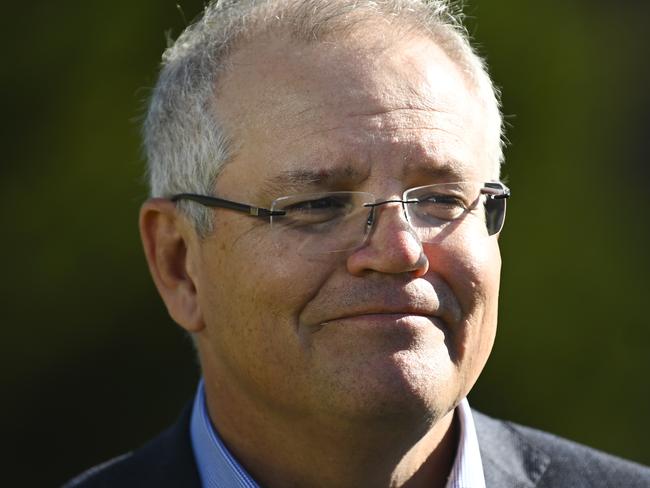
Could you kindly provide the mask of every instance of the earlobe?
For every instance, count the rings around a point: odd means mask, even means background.
[[[146,201],[141,208],[139,222],[140,232],[147,262],[155,284],[173,320],[189,332],[198,332],[203,329],[204,324],[199,304],[195,279],[190,272],[189,262],[196,236],[191,226],[177,211],[175,206],[170,200],[154,198]]]

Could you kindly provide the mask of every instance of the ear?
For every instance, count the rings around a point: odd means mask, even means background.
[[[191,260],[197,257],[197,236],[193,228],[177,210],[173,202],[160,198],[154,198],[146,201],[141,207],[139,219],[140,233],[148,265],[155,284],[173,320],[189,332],[198,332],[203,329],[204,325],[197,294],[196,276],[192,276]]]

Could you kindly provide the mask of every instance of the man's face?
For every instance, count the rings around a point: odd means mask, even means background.
[[[256,404],[288,415],[386,418],[405,415],[436,418],[447,413],[475,382],[491,350],[496,328],[500,257],[496,237],[458,230],[433,244],[421,244],[409,228],[399,203],[379,207],[371,236],[363,247],[349,252],[309,256],[298,255],[295,241],[273,238],[268,222],[225,210],[214,210],[215,232],[201,244],[196,285],[206,329],[198,337],[202,364],[222,389],[253,400]],[[236,155],[217,180],[216,196],[267,208],[278,197],[294,194],[344,190],[370,192],[380,200],[400,198],[404,189],[447,181],[494,181],[497,168],[484,157],[486,112],[459,70],[432,41],[420,37],[398,40],[367,35],[344,42],[293,46],[281,40],[254,43],[237,53],[216,94],[220,117],[227,121],[237,143]]]

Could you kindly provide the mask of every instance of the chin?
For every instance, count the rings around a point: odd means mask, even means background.
[[[424,424],[431,425],[444,416],[455,407],[461,397],[460,393],[463,389],[458,372],[445,350],[434,353],[430,351],[402,350],[388,356],[369,358],[345,368],[340,364],[337,373],[329,378],[325,385],[321,384],[327,391],[320,391],[326,398],[329,412],[337,412],[342,418],[346,417],[355,422],[365,421],[390,422],[420,422]]]

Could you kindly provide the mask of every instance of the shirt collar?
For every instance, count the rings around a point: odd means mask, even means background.
[[[446,488],[485,488],[486,486],[477,436],[472,414],[468,401],[465,397],[459,404],[456,409],[457,416],[460,426],[460,438],[455,461],[449,476]]]
[[[257,484],[233,456],[220,438],[210,420],[206,403],[204,386],[202,379],[199,384],[193,407],[190,428],[191,442],[203,488],[260,488]],[[470,407],[466,399],[462,399],[456,410],[460,426],[460,439],[455,461],[449,476],[446,488],[485,488],[485,482],[477,436]]]
[[[205,396],[203,380],[200,381],[194,403],[190,426],[190,434],[192,446],[203,488],[259,488],[257,484],[237,461],[229,451],[214,428],[209,417]]]

